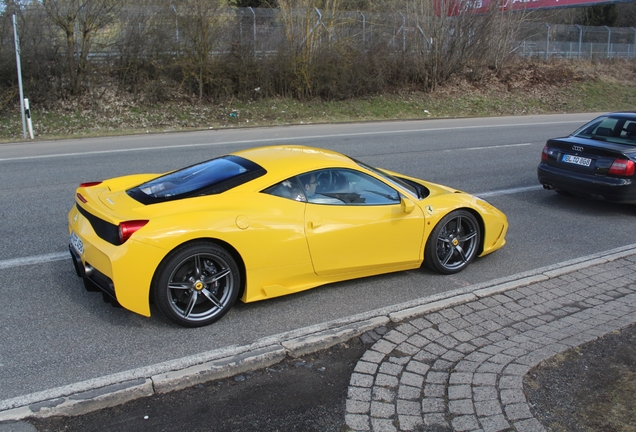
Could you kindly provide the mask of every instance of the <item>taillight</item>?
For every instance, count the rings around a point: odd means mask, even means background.
[[[546,144],[546,146],[544,146],[541,156],[541,160],[544,161],[548,161],[548,154],[549,148]]]
[[[127,241],[130,236],[143,227],[148,223],[148,220],[133,220],[131,221],[124,221],[119,224],[119,237],[120,245]]]
[[[634,175],[635,171],[635,165],[634,161],[630,160],[622,159],[616,159],[612,164],[609,170],[609,174],[625,176],[630,176]]]
[[[79,193],[76,194],[76,195],[79,200],[83,203],[87,203],[87,200]]]

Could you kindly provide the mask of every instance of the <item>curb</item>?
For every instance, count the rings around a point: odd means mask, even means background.
[[[562,275],[636,254],[635,244],[533,270],[515,275],[356,315],[349,318],[336,320],[264,338],[250,345],[228,347],[172,361],[107,376],[6,400],[0,400],[0,421],[15,421],[30,417],[72,416],[122,404],[132,400],[181,389],[205,382],[229,377],[252,370],[262,369],[278,363],[288,356],[295,358],[322,350],[361,335],[373,329],[391,322],[399,322],[430,312],[551,279]]]
[[[213,380],[221,379],[252,370],[264,368],[278,363],[284,359],[287,354],[284,348],[276,345],[258,349],[250,352],[197,365],[181,370],[168,372],[163,374],[155,375],[150,378],[153,384],[154,389],[157,394],[167,393],[171,391],[183,389],[198,384]]]

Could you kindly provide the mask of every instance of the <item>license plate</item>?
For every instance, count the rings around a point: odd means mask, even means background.
[[[579,157],[579,156],[568,155],[564,155],[563,159],[562,160],[563,162],[589,167],[591,163],[592,160],[588,158]]]
[[[82,240],[73,232],[72,231],[70,238],[70,242],[71,244],[77,252],[81,255],[83,254],[84,248]]]

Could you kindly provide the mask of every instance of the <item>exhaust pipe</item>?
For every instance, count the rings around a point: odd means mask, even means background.
[[[547,190],[552,190],[552,186],[547,184],[543,184],[543,188]]]

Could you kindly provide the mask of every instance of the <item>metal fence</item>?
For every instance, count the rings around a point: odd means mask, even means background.
[[[531,22],[521,20],[512,45],[514,54],[525,57],[576,59],[624,58],[631,59],[636,58],[636,28],[594,27],[575,25],[559,25]],[[395,13],[339,12],[335,18],[315,8],[309,15],[304,10],[297,13],[310,17],[309,32],[320,31],[320,42],[331,43],[344,40],[361,50],[370,49],[380,41],[396,50],[405,52],[424,49],[431,43],[426,33],[425,19],[417,15],[399,11]],[[223,21],[225,28],[214,47],[215,53],[229,52],[232,46],[238,44],[251,47],[257,55],[264,56],[277,52],[287,41],[288,36],[279,9],[232,8],[221,11],[228,18]],[[173,49],[181,49],[188,43],[183,34],[183,27],[190,18],[178,9],[162,10],[140,8],[121,12],[119,32],[126,33],[126,28],[144,21],[143,16],[163,15],[162,30],[171,41],[165,41]],[[97,47],[90,56],[94,59],[111,58],[120,54],[111,47],[118,45],[111,40],[103,40],[116,38],[111,30],[107,30],[95,42]],[[37,26],[44,27],[47,20],[44,10],[40,9],[24,16],[26,20],[33,19]],[[132,19],[133,15],[143,17],[139,19]],[[148,45],[146,40],[141,45]]]
[[[560,25],[532,22],[522,22],[516,39],[513,44],[515,53],[523,57],[578,59],[607,58],[636,58],[636,28],[570,25]],[[397,49],[405,51],[414,46],[422,46],[422,39],[426,41],[426,35],[418,18],[403,12],[393,14],[359,13],[343,13],[332,37],[353,39],[358,47],[370,46],[379,39],[388,40]],[[253,44],[257,52],[267,52],[276,49],[285,37],[284,30],[281,25],[278,12],[274,9],[239,8],[236,12],[242,40]],[[324,16],[316,8],[314,26],[324,25]],[[413,43],[415,38],[419,39],[417,43]]]
[[[565,25],[551,25],[544,23],[526,23],[516,44],[516,51],[520,56],[530,57],[576,59],[609,58],[636,58],[636,28],[596,27],[575,25],[571,26]]]

